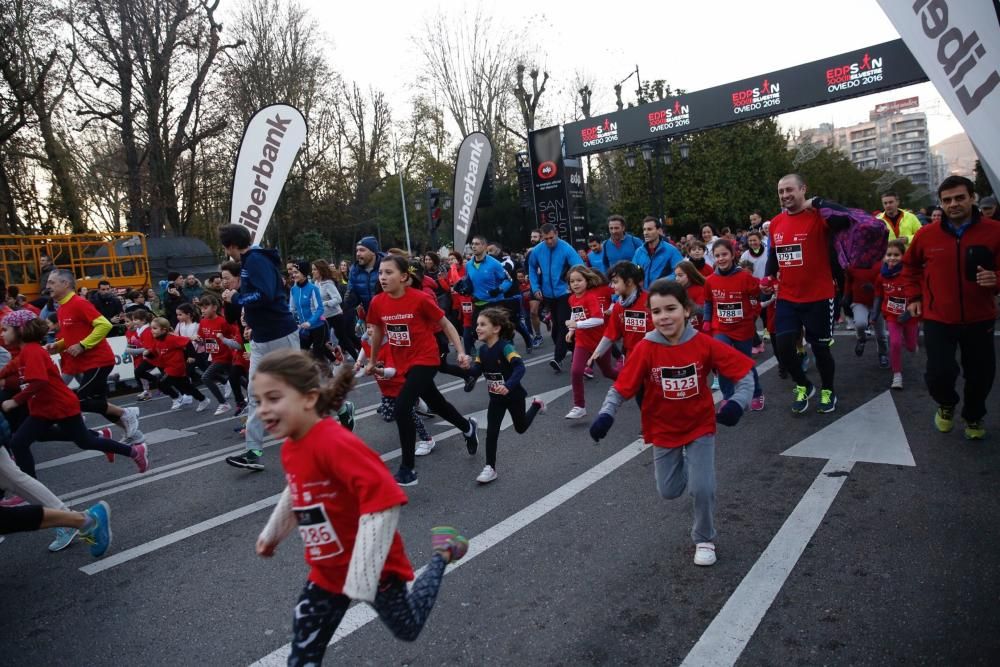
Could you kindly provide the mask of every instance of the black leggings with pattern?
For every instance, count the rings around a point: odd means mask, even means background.
[[[411,589],[407,590],[406,582],[394,578],[382,583],[372,605],[383,622],[397,638],[407,641],[414,641],[422,630],[434,605],[447,563],[440,554],[435,554],[425,569],[415,580]],[[294,610],[293,625],[293,639],[287,665],[291,667],[303,667],[321,664],[327,647],[348,609],[351,599],[346,596],[329,592],[312,582],[307,583]]]

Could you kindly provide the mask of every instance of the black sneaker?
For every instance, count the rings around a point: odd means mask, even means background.
[[[401,466],[400,466],[397,472],[394,476],[394,478],[399,486],[414,486],[418,484],[417,473],[413,469]]]
[[[880,352],[878,356],[879,360],[879,367],[882,369],[887,369],[890,365],[888,356],[884,353]]]
[[[465,379],[464,386],[464,390],[467,394],[473,391],[477,382],[478,378],[471,375]]]
[[[248,450],[241,455],[226,457],[225,462],[234,467],[256,471],[264,471],[264,466],[260,461],[263,453],[259,450]]]
[[[866,344],[866,339],[858,339],[855,346],[854,350],[855,354],[859,357],[863,356],[864,351]]]
[[[476,420],[470,417],[468,420],[472,427],[472,434],[465,437],[468,453],[471,455],[475,455],[478,449],[479,442],[478,441],[478,425]]]
[[[561,363],[553,359],[549,361],[549,366],[557,373],[562,373]]]
[[[342,426],[353,432],[355,424],[355,420],[354,416],[355,412],[355,406],[353,402],[349,401],[345,401],[342,409],[337,416]]]

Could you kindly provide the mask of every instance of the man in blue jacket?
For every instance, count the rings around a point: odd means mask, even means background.
[[[347,291],[344,298],[344,303],[349,309],[360,305],[366,313],[372,300],[377,293],[379,283],[378,278],[378,269],[384,255],[380,249],[377,239],[371,236],[366,236],[359,241],[356,247],[356,261],[350,268]]]
[[[566,357],[567,347],[566,337],[567,331],[565,323],[569,318],[570,312],[568,301],[569,293],[566,275],[571,267],[584,264],[578,253],[566,242],[558,238],[555,226],[547,222],[540,229],[543,241],[533,248],[528,260],[528,275],[532,291],[536,298],[549,308],[552,320],[552,337],[554,345],[554,355],[549,364],[557,374],[562,371],[561,362]]]
[[[299,349],[297,326],[290,311],[281,273],[281,263],[277,251],[250,245],[251,237],[248,229],[242,225],[226,224],[219,227],[218,238],[226,253],[231,259],[241,262],[239,291],[230,289],[223,292],[223,300],[241,306],[247,326],[251,330],[248,399],[248,419],[246,429],[246,450],[242,455],[226,457],[226,462],[235,467],[258,471],[265,469],[261,462],[264,433],[263,425],[256,417],[256,402],[253,397],[253,377],[258,363],[269,352],[281,349]]]
[[[644,289],[648,290],[650,285],[660,278],[674,279],[674,269],[683,259],[682,254],[661,235],[661,222],[653,216],[647,216],[643,221],[643,234],[645,242],[634,254],[632,262],[642,268],[644,273]]]
[[[484,236],[475,235],[470,242],[473,255],[465,264],[467,278],[470,284],[474,309],[473,314],[473,327],[466,328],[464,342],[467,350],[473,349],[475,324],[480,311],[491,306],[502,306],[505,292],[510,288],[512,283],[507,272],[499,261],[487,253],[488,244]]]
[[[612,214],[608,220],[609,238],[602,245],[601,260],[603,265],[594,267],[605,273],[619,261],[632,261],[636,251],[643,245],[641,240],[625,231],[625,218],[618,214]]]

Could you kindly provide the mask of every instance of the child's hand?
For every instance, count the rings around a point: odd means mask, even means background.
[[[8,412],[17,408],[18,404],[12,399],[6,399],[1,405],[0,403],[0,407],[4,412]]]
[[[572,320],[567,320],[565,323],[568,329],[573,329],[577,328],[577,326],[576,321],[571,319]]]
[[[589,367],[592,367],[597,358],[598,354],[597,356],[596,350],[588,359],[585,364]]]
[[[499,395],[506,395],[510,392],[506,385],[501,385],[492,392]]]
[[[274,555],[277,545],[278,544],[266,541],[264,537],[262,536],[258,538],[256,545],[256,552],[258,556],[265,558],[269,558]]]
[[[571,343],[573,342],[574,332],[575,331],[572,330],[568,331],[565,338],[567,343]]]
[[[727,426],[735,426],[739,421],[743,414],[743,409],[739,404],[731,400],[726,400],[721,403],[716,415],[716,421]]]

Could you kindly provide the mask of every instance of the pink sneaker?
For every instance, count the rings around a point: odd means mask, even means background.
[[[758,355],[764,352],[764,347],[763,342],[761,345],[752,347],[752,354],[754,355]]]
[[[12,495],[0,500],[0,507],[7,508],[12,508],[17,507],[28,504],[24,499],[19,496]]]
[[[149,467],[148,446],[144,443],[140,443],[138,444],[132,445],[132,458],[136,464],[140,473],[145,473]]]
[[[765,406],[765,400],[764,395],[760,395],[760,396],[752,398],[750,405],[752,411],[762,411]]]
[[[455,562],[462,558],[466,553],[470,544],[467,539],[459,534],[455,528],[444,526],[439,526],[431,529],[431,537],[432,549],[437,552],[450,554],[448,562]]]

